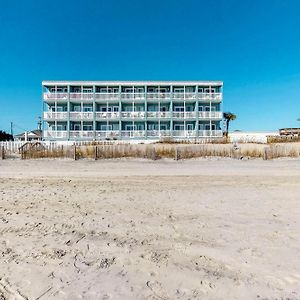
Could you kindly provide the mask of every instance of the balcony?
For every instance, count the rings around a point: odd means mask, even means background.
[[[118,112],[96,112],[96,119],[118,119],[120,117],[120,113]]]
[[[62,138],[66,139],[68,136],[68,132],[66,131],[56,131],[48,130],[43,132],[44,134],[44,138]]]
[[[223,113],[219,111],[212,111],[208,112],[199,112],[199,118],[208,119],[222,119],[223,115]]]
[[[163,112],[159,111],[156,111],[152,112],[147,112],[147,117],[150,118],[171,118],[171,112]]]
[[[197,137],[197,131],[195,130],[174,130],[172,133],[174,138],[179,137]]]
[[[93,93],[70,93],[70,100],[92,100],[93,98]]]
[[[133,131],[121,131],[121,136],[127,138],[143,138],[147,135],[145,135],[145,131],[143,130],[135,130]]]
[[[43,116],[45,120],[67,120],[68,116],[68,112],[55,112],[49,111],[51,112],[44,112]]]
[[[70,131],[69,135],[71,139],[72,138],[94,138],[94,131]]]
[[[145,114],[147,114],[143,111],[139,112],[133,111],[129,112],[121,112],[121,117],[124,118],[137,118],[135,119],[145,118]]]
[[[223,135],[223,134],[222,130],[199,130],[198,135],[200,137],[222,137]]]
[[[145,100],[145,93],[121,93],[121,99],[124,100]]]
[[[95,93],[95,100],[119,100],[119,93]]]
[[[170,100],[171,98],[171,93],[147,93],[147,100]]]
[[[109,130],[111,131],[107,130],[109,131],[96,131],[96,138],[108,138],[112,139],[117,138],[121,135],[120,134],[119,130],[115,131]]]
[[[91,120],[89,121],[93,120],[93,112],[70,112],[70,119],[73,120]]]
[[[173,118],[196,118],[197,114],[196,116],[196,112],[173,112]]]
[[[171,136],[171,131],[169,130],[148,130],[147,132],[147,136],[150,137],[167,137]]]
[[[45,92],[43,96],[43,99],[46,100],[67,100],[68,98],[68,93],[55,93]]]

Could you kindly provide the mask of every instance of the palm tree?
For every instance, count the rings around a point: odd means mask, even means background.
[[[236,115],[230,112],[224,112],[223,115],[224,120],[225,118],[226,124],[226,132],[225,134],[227,138],[228,136],[229,129],[229,125],[230,121],[232,121],[236,119],[237,117]]]

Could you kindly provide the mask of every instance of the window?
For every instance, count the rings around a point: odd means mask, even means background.
[[[119,107],[117,106],[113,106],[113,112],[118,112],[119,111]]]
[[[83,88],[83,93],[92,93],[92,91],[93,93],[92,88]]]
[[[134,125],[126,125],[125,128],[126,131],[131,131],[136,130],[136,127],[138,126]]]
[[[83,130],[86,131],[92,131],[93,130],[93,126],[91,125],[83,125]]]
[[[211,111],[216,111],[216,107],[215,106],[211,106]]]
[[[63,129],[63,125],[57,125],[56,128],[57,131],[62,131]]]
[[[182,124],[175,124],[174,127],[175,130],[184,130],[184,125]]]
[[[211,93],[215,93],[215,88],[211,88]]]
[[[101,107],[101,112],[106,112],[107,111],[107,107]]]
[[[165,124],[161,124],[160,126],[160,130],[167,130],[167,125]]]
[[[210,106],[205,106],[205,111],[208,112],[210,111]]]
[[[203,111],[203,106],[199,106],[198,109],[198,111]]]
[[[111,131],[112,129],[112,125],[101,125],[101,127],[100,127],[102,131]]]
[[[192,112],[193,110],[193,106],[187,106],[186,109],[187,112]]]
[[[203,88],[198,88],[198,92],[201,93],[203,93]]]
[[[174,106],[174,111],[177,112],[183,112],[184,110],[184,106],[176,106],[175,108]]]
[[[56,111],[59,112],[63,112],[64,110],[65,109],[61,106],[57,106],[57,107]]]
[[[209,124],[205,124],[205,130],[210,130],[210,125]]]
[[[74,106],[73,108],[74,112],[80,112],[81,110],[81,106],[77,105],[79,106]]]
[[[216,130],[216,125],[214,124],[212,124],[211,127],[212,130]]]
[[[80,124],[74,124],[73,127],[74,131],[80,131],[81,129],[81,128]]]
[[[92,112],[92,110],[93,110],[91,106],[84,106],[83,109],[84,112]]]

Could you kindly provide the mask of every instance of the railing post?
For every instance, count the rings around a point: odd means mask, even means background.
[[[73,156],[74,160],[77,160],[76,149],[76,144],[74,144],[74,151]]]

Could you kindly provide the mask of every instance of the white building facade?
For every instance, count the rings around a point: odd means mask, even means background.
[[[223,82],[219,81],[42,81],[43,93],[43,140],[50,140],[128,140],[160,140],[166,138],[171,138],[175,140],[190,139],[210,139],[222,137],[222,118]]]

